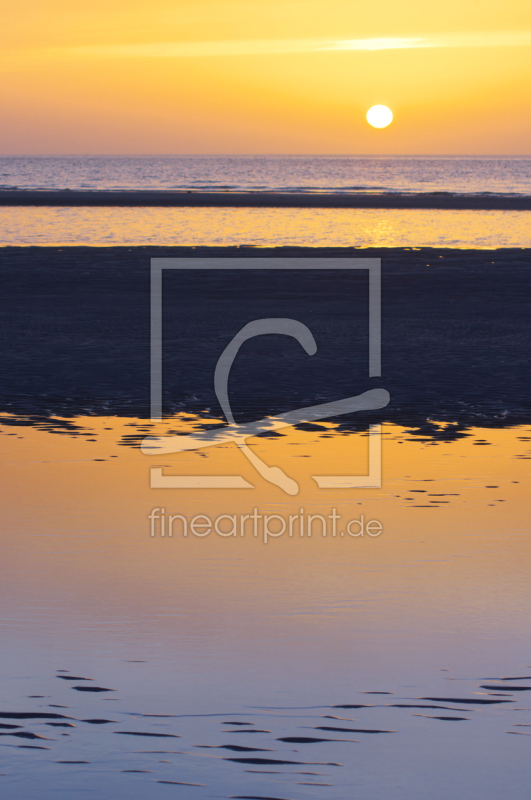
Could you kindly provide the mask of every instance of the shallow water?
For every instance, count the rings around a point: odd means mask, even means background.
[[[490,211],[367,209],[183,208],[146,208],[0,207],[0,246],[22,246],[27,245],[50,246],[75,245],[104,246],[128,245],[183,246],[252,245],[258,247],[295,246],[314,247],[439,247],[489,249],[509,247],[531,247],[531,211]]]
[[[21,420],[3,414],[1,467],[4,498],[2,505],[1,619],[4,646],[0,682],[1,713],[61,714],[72,719],[0,719],[2,727],[0,781],[7,798],[132,797],[263,797],[290,800],[407,798],[414,800],[458,798],[522,800],[528,796],[531,707],[531,662],[529,647],[529,534],[527,478],[531,444],[530,428],[470,429],[455,442],[420,437],[394,425],[383,425],[383,481],[380,489],[317,490],[312,472],[365,474],[367,467],[367,436],[343,432],[330,423],[252,441],[253,449],[267,464],[280,466],[299,482],[301,492],[294,499],[261,478],[233,444],[169,456],[146,456],[130,442],[167,429],[135,418],[89,417],[70,420],[77,428],[61,433],[20,424]],[[256,537],[248,520],[243,535],[227,536],[232,520],[218,521],[219,533],[183,536],[183,519],[175,519],[173,537],[147,518],[155,507],[189,519],[203,513],[214,523],[223,514],[240,517],[254,513],[298,517],[292,532],[264,541],[262,519]],[[164,474],[241,474],[255,490],[173,490],[148,488],[151,467],[161,467]],[[335,536],[316,519],[311,536],[299,534],[302,516],[340,514]],[[361,515],[382,525],[379,535],[348,536],[344,526]],[[170,420],[172,430],[190,431],[203,421],[188,414]],[[17,732],[37,734],[46,740],[12,736]],[[333,741],[298,742],[301,737]]]

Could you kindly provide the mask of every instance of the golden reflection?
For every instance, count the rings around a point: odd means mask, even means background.
[[[234,444],[174,455],[157,462],[169,474],[240,474],[257,488],[207,491],[150,489],[149,476],[154,459],[119,441],[156,432],[195,430],[200,420],[184,414],[157,427],[137,419],[88,417],[72,420],[80,426],[77,436],[1,424],[3,504],[0,508],[4,618],[30,619],[34,639],[52,636],[97,648],[114,647],[117,630],[127,643],[131,624],[137,641],[157,640],[157,647],[188,647],[199,638],[208,653],[222,635],[225,647],[245,637],[246,647],[290,648],[301,659],[319,630],[320,644],[340,656],[352,636],[367,653],[377,651],[385,662],[391,635],[398,643],[452,625],[452,640],[468,647],[471,631],[522,631],[528,620],[528,603],[520,602],[528,590],[528,490],[529,428],[471,429],[466,437],[452,442],[426,440],[394,425],[383,425],[383,483],[381,489],[318,490],[309,475],[315,471],[364,471],[367,467],[367,434],[339,432],[333,423],[323,423],[319,431],[288,430],[284,436],[248,440],[265,463],[280,466],[298,481],[301,491],[295,499],[260,478]],[[271,515],[270,530],[278,532],[282,519],[305,516],[304,536],[297,521],[280,536],[263,537],[263,526],[255,537],[251,518],[231,536],[232,519]],[[337,514],[337,535],[323,536],[318,518],[308,534],[308,516],[328,518]],[[161,536],[161,514],[176,515],[171,536]],[[366,523],[377,521],[382,529],[373,526],[369,536]],[[188,536],[183,536],[182,518],[188,521]],[[150,518],[156,508],[158,517],[153,530]]]
[[[152,425],[136,419],[88,417],[74,420],[80,426],[78,435],[52,433],[30,427],[2,426],[2,479],[6,492],[2,514],[13,521],[24,506],[25,516],[19,524],[20,531],[50,536],[58,519],[64,536],[79,529],[106,531],[105,536],[128,545],[128,561],[133,551],[158,560],[161,571],[168,569],[164,560],[173,547],[173,557],[186,558],[207,546],[213,555],[235,548],[247,559],[276,558],[275,553],[303,546],[318,559],[323,549],[340,550],[347,559],[361,551],[371,560],[402,558],[404,551],[434,553],[444,550],[462,551],[479,531],[500,532],[518,551],[519,541],[513,537],[524,528],[527,516],[526,476],[528,451],[528,428],[473,429],[457,441],[428,440],[394,425],[383,425],[383,481],[381,489],[318,490],[311,473],[367,472],[367,433],[345,433],[329,422],[321,423],[320,430],[306,431],[294,429],[273,438],[256,437],[248,442],[263,461],[280,466],[299,481],[300,494],[291,499],[279,488],[263,480],[233,444],[221,444],[201,450],[156,457],[143,455],[138,448],[119,443],[128,435],[140,439],[147,433],[197,431],[198,418],[185,414],[172,420]],[[191,517],[195,514],[242,514],[256,507],[273,514],[299,513],[300,508],[323,514],[335,507],[340,514],[367,515],[382,521],[383,532],[377,541],[361,537],[335,541],[315,534],[301,543],[296,535],[280,537],[266,547],[252,536],[196,538],[189,536],[186,543],[176,534],[173,542],[150,541],[148,514],[155,506]],[[255,489],[211,490],[173,490],[149,489],[149,470],[155,463],[169,474],[241,474]],[[145,565],[140,557],[133,567],[138,576]],[[2,530],[7,543],[12,535],[9,525]],[[106,562],[104,570],[114,570],[117,566]],[[34,550],[20,555],[31,558]]]
[[[504,247],[531,247],[531,213],[526,211],[357,209],[233,208],[146,208],[0,207],[1,246],[39,245],[44,246],[132,246],[136,245],[201,246],[253,245],[258,247],[293,246],[318,247],[439,247],[489,249]]]

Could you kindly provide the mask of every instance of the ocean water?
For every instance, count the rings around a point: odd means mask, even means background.
[[[138,208],[0,207],[0,246],[51,245],[127,246],[142,245],[251,245],[255,246],[444,247],[488,249],[531,246],[531,213],[519,211],[450,211],[377,209]],[[32,157],[0,157],[0,188],[113,190],[128,189],[235,191],[421,193],[437,192],[510,195],[531,193],[531,157],[432,157],[252,156]]]
[[[392,156],[70,156],[11,156],[0,158],[0,189],[71,189],[130,190],[139,189],[225,191],[333,192],[402,192],[407,193],[440,192],[509,195],[531,193],[531,157]]]
[[[106,208],[66,207],[0,207],[0,246],[66,246],[79,245],[105,247],[110,246],[228,246],[281,247],[288,246],[311,247],[388,247],[431,247],[485,249],[531,247],[531,211],[474,211],[452,210],[251,208],[230,208],[218,207],[202,208],[110,207]]]

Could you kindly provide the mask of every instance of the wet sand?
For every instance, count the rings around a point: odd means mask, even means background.
[[[377,418],[411,426],[426,437],[449,436],[441,432],[436,421],[455,423],[453,437],[472,424],[494,427],[530,422],[531,408],[529,302],[531,283],[530,250],[469,251],[428,249],[266,248],[169,248],[11,247],[0,249],[0,270],[3,288],[0,329],[4,346],[1,366],[0,411],[44,422],[55,415],[110,414],[149,417],[150,322],[149,289],[150,257],[200,258],[282,256],[304,265],[304,257],[382,258],[382,379],[364,377],[367,373],[367,278],[349,271],[284,272],[258,271],[217,274],[178,270],[165,278],[165,363],[164,403],[166,414],[187,411],[223,419],[213,388],[213,373],[220,351],[249,319],[280,316],[303,320],[315,335],[319,352],[310,360],[297,344],[278,336],[274,348],[261,344],[240,353],[233,372],[238,388],[234,395],[235,408],[241,422],[319,402],[328,402],[379,386],[391,392],[391,403]],[[347,428],[372,421],[368,412],[340,420]]]
[[[357,208],[497,210],[531,210],[531,196],[522,195],[466,194],[455,194],[444,191],[420,194],[382,193],[342,193],[320,192],[311,193],[253,192],[154,191],[143,190],[127,191],[116,190],[83,191],[66,189],[57,191],[47,190],[0,190],[0,205],[15,206],[109,206],[150,207],[164,206],[171,207],[261,207],[284,208]]]

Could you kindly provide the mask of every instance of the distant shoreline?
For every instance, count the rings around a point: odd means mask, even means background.
[[[466,210],[506,210],[531,211],[531,195],[512,196],[439,193],[405,194],[379,194],[251,192],[219,192],[142,190],[126,191],[32,190],[0,190],[0,206],[15,206],[140,207],[206,207],[339,208]]]

